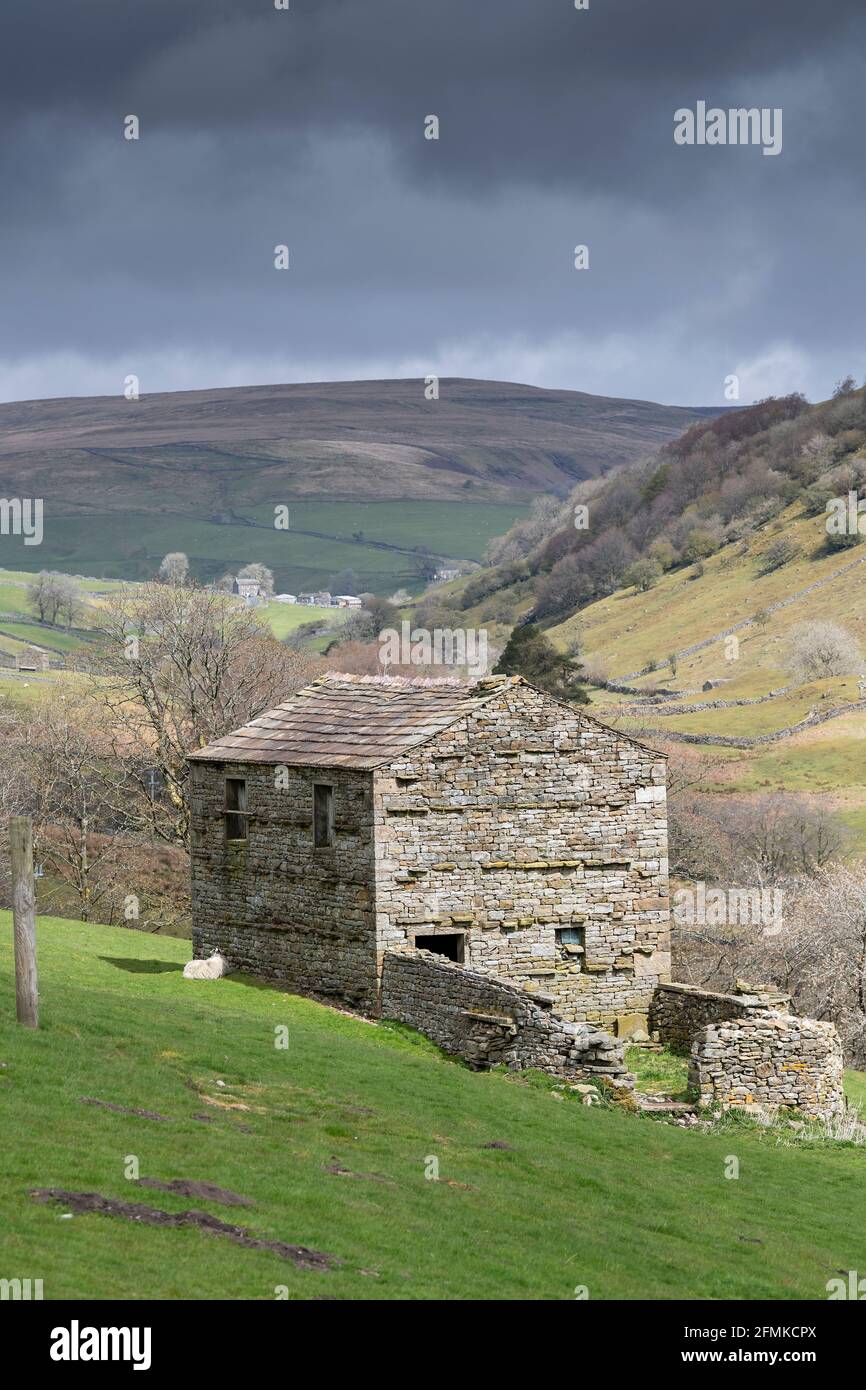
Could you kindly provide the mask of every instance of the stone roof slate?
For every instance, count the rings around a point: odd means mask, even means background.
[[[190,755],[191,760],[371,769],[388,763],[442,731],[498,694],[510,683],[523,683],[520,677],[489,677],[468,685],[454,680],[412,680],[393,677],[357,677],[329,675],[296,693],[291,698],[242,727]]]

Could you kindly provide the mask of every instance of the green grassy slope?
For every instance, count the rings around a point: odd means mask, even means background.
[[[270,1298],[285,1284],[292,1298],[381,1299],[573,1299],[576,1285],[588,1285],[591,1298],[821,1298],[836,1270],[866,1267],[866,1204],[862,1151],[845,1146],[779,1147],[744,1128],[718,1135],[686,1132],[646,1118],[554,1098],[548,1085],[500,1074],[474,1074],[394,1027],[373,1025],[238,976],[218,983],[185,982],[180,972],[189,947],[182,942],[48,918],[38,920],[43,1029],[35,1033],[15,1026],[9,916],[0,913],[0,1167],[0,1263],[4,1273],[44,1278],[46,1298]],[[327,1273],[302,1272],[281,1258],[188,1229],[157,1229],[95,1214],[63,1219],[64,1208],[35,1204],[28,1189],[48,1186],[91,1191],[172,1211],[197,1207],[263,1235],[327,1251],[342,1262]],[[142,1176],[207,1180],[251,1198],[256,1205],[242,1210],[137,1187],[123,1175],[134,1154]],[[162,1123],[85,1105],[81,1095],[158,1112]],[[740,1180],[724,1178],[726,1155],[740,1157]],[[288,1028],[288,1050],[275,1048],[275,1027]],[[439,1161],[439,1182],[424,1179],[431,1157]]]
[[[663,664],[669,655],[712,637],[718,638],[695,654],[679,657],[677,680],[680,688],[694,688],[708,678],[730,678],[731,684],[715,695],[757,694],[789,682],[784,666],[785,642],[794,624],[826,617],[848,628],[866,646],[866,546],[826,553],[825,516],[806,516],[798,503],[753,535],[745,552],[739,543],[728,545],[704,562],[704,575],[696,580],[693,566],[668,571],[646,594],[627,588],[587,607],[551,631],[551,637],[563,643],[580,632],[584,651],[606,655],[610,675],[619,677],[638,670],[655,660],[660,670],[648,680],[671,684],[669,668]],[[727,660],[722,631],[795,594],[795,601],[772,615],[765,628],[751,624],[738,632],[739,652],[736,660]],[[767,549],[783,537],[799,548],[798,558],[766,575],[762,572]]]
[[[670,732],[741,737],[772,734],[797,724],[814,709],[822,713],[859,699],[856,675],[797,684],[785,665],[792,631],[798,624],[824,618],[845,628],[866,654],[866,544],[829,554],[824,551],[824,516],[808,517],[797,503],[751,537],[747,548],[732,543],[704,562],[704,575],[695,579],[694,567],[670,570],[646,593],[627,588],[586,607],[548,632],[561,649],[578,639],[583,654],[603,657],[609,678],[621,679],[656,662],[657,670],[632,682],[641,687],[661,685],[684,693],[666,705],[664,717],[653,706],[633,707],[634,697],[605,691],[592,692],[592,713],[661,745]],[[855,852],[866,853],[866,714],[860,710],[756,748],[726,752],[708,743],[698,746],[725,768],[714,773],[714,790],[749,794],[786,791],[811,793],[850,827]],[[699,701],[750,699],[793,684],[794,690],[759,704],[670,713]],[[763,574],[765,552],[783,536],[799,549],[796,559],[771,573]],[[737,632],[738,647],[726,649],[723,631],[784,599],[793,599],[762,624],[749,622]],[[724,681],[708,694],[700,689],[706,680]],[[672,652],[679,653],[675,677],[666,661]],[[684,649],[713,638],[697,652],[684,655]]]
[[[459,559],[480,560],[488,540],[506,530],[525,510],[523,504],[428,500],[296,503],[280,492],[275,501],[290,506],[291,530],[275,530],[273,504],[266,507],[239,504],[243,514],[256,524],[219,524],[183,510],[182,498],[158,513],[135,510],[125,513],[81,509],[70,515],[53,515],[37,555],[18,536],[0,538],[0,558],[7,565],[32,563],[33,569],[56,568],[68,573],[79,571],[132,580],[152,579],[164,554],[179,550],[189,555],[192,576],[204,583],[251,562],[267,564],[274,572],[278,589],[295,592],[324,588],[341,569],[354,569],[362,589],[385,594],[399,587],[420,588],[411,552],[418,547]]]

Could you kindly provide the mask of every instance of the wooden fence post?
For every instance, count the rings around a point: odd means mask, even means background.
[[[36,902],[33,869],[32,824],[30,817],[11,817],[10,822],[10,853],[13,889],[14,953],[15,959],[17,1020],[21,1025],[38,1028],[38,995],[36,953]]]

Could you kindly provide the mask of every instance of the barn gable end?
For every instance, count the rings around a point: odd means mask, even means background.
[[[374,772],[377,937],[379,952],[417,947],[439,951],[473,969],[513,981],[552,1004],[559,1016],[575,1021],[643,1023],[656,984],[670,977],[664,759],[660,755],[521,681],[507,681],[489,699],[428,741]]]

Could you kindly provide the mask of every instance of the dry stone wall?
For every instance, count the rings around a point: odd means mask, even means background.
[[[463,1058],[476,1070],[500,1064],[513,1068],[534,1068],[573,1079],[583,1076],[604,1078],[616,1087],[629,1089],[634,1082],[623,1063],[622,1046],[607,1033],[590,1025],[569,1023],[539,1005],[525,991],[443,959],[427,951],[385,952],[382,979],[382,1016],[405,1023],[424,1033],[450,1054]]]
[[[621,1016],[646,1015],[655,986],[670,975],[669,911],[664,763],[658,755],[525,686],[508,686],[493,701],[374,776],[377,923],[380,951],[410,948],[418,935],[461,933],[464,966],[529,987],[548,1000],[563,1019],[612,1025]]]
[[[689,1075],[689,1088],[703,1106],[729,1109],[753,1104],[794,1108],[814,1118],[826,1118],[844,1110],[842,1049],[834,1024],[772,1011],[768,1011],[710,1025],[701,1030],[694,1042]]]
[[[658,1035],[658,1041],[677,1054],[689,1055],[695,1035],[708,1024],[749,1017],[756,1013],[765,1012],[771,1007],[780,1012],[786,1011],[791,998],[775,991],[750,994],[730,994],[706,990],[696,986],[669,982],[659,986],[654,994],[649,1013],[649,1027],[653,1035]]]

